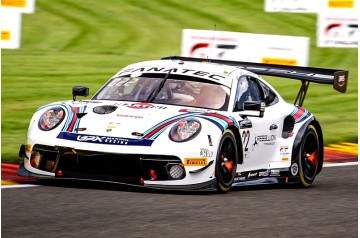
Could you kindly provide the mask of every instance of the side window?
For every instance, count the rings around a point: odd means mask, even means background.
[[[264,95],[264,101],[266,105],[266,106],[270,106],[276,104],[278,102],[278,98],[274,92],[267,86],[261,82],[259,82],[262,88]]]
[[[234,111],[238,111],[243,110],[243,105],[245,101],[263,101],[264,99],[264,94],[262,88],[259,83],[257,79],[249,76],[241,76],[238,81],[238,83],[235,100],[235,106]]]

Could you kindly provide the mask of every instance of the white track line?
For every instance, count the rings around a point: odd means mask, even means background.
[[[19,188],[32,187],[36,187],[41,185],[27,184],[18,184],[16,185],[1,185],[1,189],[8,188]]]
[[[345,163],[335,163],[327,164],[323,164],[323,167],[336,167],[345,166],[358,165],[358,162],[347,162]]]
[[[10,188],[19,188],[36,187],[40,186],[42,185],[28,184],[18,184],[16,185],[1,185],[1,189]],[[349,166],[358,165],[358,162],[346,162],[348,163],[325,164],[324,163],[323,167],[334,167]]]

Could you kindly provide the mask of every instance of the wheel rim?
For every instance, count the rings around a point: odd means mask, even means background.
[[[232,181],[235,167],[235,152],[235,147],[233,141],[228,137],[224,139],[219,156],[220,156],[219,171],[220,177],[222,181],[225,185],[229,185]]]
[[[319,146],[318,141],[316,135],[312,132],[307,135],[305,140],[304,142],[302,156],[302,168],[303,174],[305,178],[311,181],[315,177],[318,165],[318,160]]]

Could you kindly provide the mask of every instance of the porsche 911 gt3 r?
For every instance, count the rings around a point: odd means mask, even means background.
[[[25,159],[18,171],[18,175],[40,179],[72,179],[101,181],[164,189],[199,190],[215,190],[226,193],[232,186],[267,183],[295,183],[306,187],[312,184],[317,174],[321,171],[323,162],[323,136],[320,124],[311,112],[302,107],[310,82],[328,84],[332,84],[337,91],[345,93],[348,79],[348,71],[340,70],[287,66],[181,57],[168,57],[162,59],[131,64],[118,72],[89,100],[78,100],[78,96],[88,96],[90,90],[86,87],[78,86],[73,87],[73,100],[57,102],[42,106],[33,115],[28,130],[27,143],[20,146],[19,155]],[[301,85],[295,103],[287,103],[272,86],[259,75],[266,75],[301,80]]]

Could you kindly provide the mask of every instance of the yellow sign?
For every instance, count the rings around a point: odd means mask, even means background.
[[[9,31],[1,31],[1,40],[4,41],[10,41],[11,37],[11,32]]]
[[[295,59],[291,59],[277,58],[273,58],[263,57],[262,59],[262,63],[269,64],[286,65],[293,66],[297,66],[298,64],[297,60]]]
[[[328,3],[328,7],[331,8],[354,8],[354,0],[329,0]]]
[[[23,8],[26,7],[26,0],[1,0],[1,6],[4,7],[19,7]]]
[[[207,165],[207,158],[185,158],[184,166],[203,166]]]

